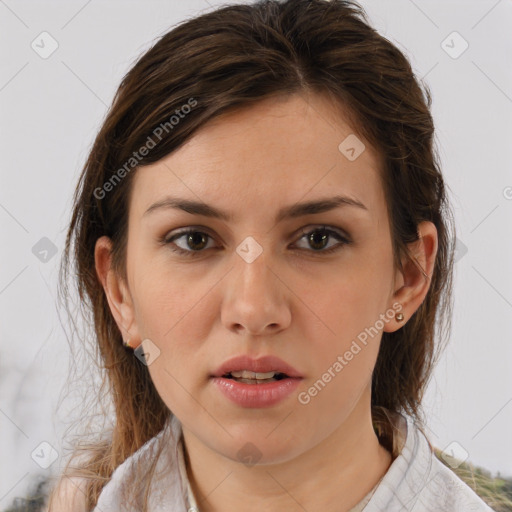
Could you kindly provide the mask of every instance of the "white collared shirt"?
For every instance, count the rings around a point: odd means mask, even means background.
[[[491,508],[468,486],[461,480],[432,453],[427,439],[414,423],[410,417],[399,416],[400,420],[397,426],[401,438],[399,454],[379,483],[350,512],[454,512],[492,512]],[[165,443],[163,452],[157,463],[157,472],[162,476],[156,482],[149,499],[149,512],[200,512],[187,475],[183,451],[181,423],[174,415],[170,415],[170,420],[162,431],[121,464],[114,472],[111,479],[103,489],[94,512],[140,512],[140,504],[136,507],[129,507],[122,497],[124,492],[130,489],[130,484],[135,473],[144,474],[150,461],[154,460],[154,452],[159,442]]]

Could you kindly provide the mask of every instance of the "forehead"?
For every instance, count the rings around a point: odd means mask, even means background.
[[[325,97],[317,95],[294,95],[263,100],[255,105],[220,115],[202,126],[187,143],[160,161],[137,170],[134,177],[131,210],[139,217],[153,203],[168,194],[213,204],[228,211],[275,208],[276,204],[282,205],[338,193],[351,196],[363,202],[374,215],[381,215],[385,203],[380,181],[381,165],[380,155],[365,140],[356,135],[340,107],[336,108]],[[353,159],[354,152],[345,153],[353,147],[357,157]]]

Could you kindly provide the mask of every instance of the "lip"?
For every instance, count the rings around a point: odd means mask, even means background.
[[[303,378],[303,376],[294,368],[278,357],[269,355],[254,359],[246,355],[240,355],[232,358],[224,362],[211,376],[214,377],[221,377],[227,373],[234,371],[246,370],[250,371],[263,373],[273,371],[283,373],[292,378]],[[258,386],[263,386],[266,384],[262,384]]]
[[[277,357],[273,356],[266,356],[256,359],[246,356],[239,356],[230,359],[223,363],[210,377],[213,383],[222,394],[237,405],[248,408],[259,408],[270,407],[277,404],[286,398],[297,388],[303,377],[297,370]],[[284,373],[287,377],[277,381],[259,384],[247,384],[223,377],[228,372],[245,370],[263,373],[273,371]]]
[[[250,408],[262,408],[274,406],[289,396],[297,387],[303,378],[289,377],[281,380],[262,384],[250,384],[238,382],[231,379],[220,377],[212,377],[212,382],[221,393],[230,400],[241,407]]]

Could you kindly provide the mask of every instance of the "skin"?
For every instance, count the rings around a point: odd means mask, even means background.
[[[237,112],[222,115],[201,128],[184,146],[160,161],[136,172],[130,206],[127,254],[127,284],[110,269],[110,240],[103,236],[96,243],[96,267],[114,317],[125,339],[135,348],[148,337],[162,352],[147,368],[163,401],[182,422],[187,460],[187,472],[201,511],[260,511],[263,504],[268,512],[301,510],[348,511],[374,487],[392,463],[391,454],[379,444],[370,419],[371,379],[383,330],[391,333],[403,326],[424,300],[430,283],[416,265],[406,261],[403,274],[393,267],[391,237],[384,193],[379,178],[381,159],[368,143],[359,157],[350,162],[337,147],[353,130],[325,97],[311,94],[269,99]],[[221,394],[207,377],[224,361],[239,354],[276,355],[299,370],[304,377],[297,391],[280,403],[268,408],[247,409],[234,404]],[[371,326],[398,301],[406,321],[389,320],[358,354],[306,405],[299,403],[297,395],[311,387],[349,348],[359,333]],[[368,210],[348,206],[275,223],[275,214],[282,206],[333,196],[337,192],[360,200]],[[149,206],[167,195],[202,201],[234,214],[230,222],[163,208],[144,215]],[[207,246],[195,259],[178,255],[157,240],[191,225],[207,234]],[[432,274],[437,246],[437,231],[431,222],[419,224],[420,240],[409,247],[426,274]],[[327,255],[298,230],[310,231],[323,225],[347,232],[352,242]],[[252,236],[264,250],[251,264],[241,258],[235,250],[247,236]],[[249,441],[262,453],[256,465],[244,465],[236,454]],[[173,241],[183,249],[198,252],[201,240],[187,244],[187,236]],[[336,246],[340,241],[331,235],[326,248]]]

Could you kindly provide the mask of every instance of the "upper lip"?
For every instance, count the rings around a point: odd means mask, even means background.
[[[294,368],[279,358],[278,357],[269,355],[254,359],[246,355],[240,355],[232,358],[224,362],[221,366],[216,369],[212,375],[214,377],[221,377],[230,372],[246,370],[261,373],[269,372],[273,371],[285,374],[290,377],[302,378],[302,375]]]

